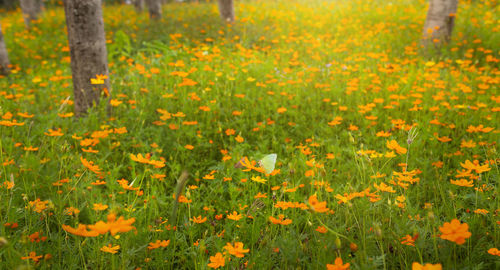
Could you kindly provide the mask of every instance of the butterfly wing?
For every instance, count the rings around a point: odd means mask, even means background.
[[[266,174],[269,174],[273,172],[275,167],[275,165],[277,158],[277,154],[269,154],[260,160],[259,163],[264,170]]]

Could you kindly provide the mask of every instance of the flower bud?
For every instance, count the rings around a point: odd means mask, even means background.
[[[358,250],[358,246],[354,243],[350,243],[349,247],[350,247],[351,252],[353,252],[353,253],[357,251]]]
[[[8,242],[6,238],[2,237],[0,237],[0,248],[8,244]]]
[[[429,211],[427,215],[428,215],[428,219],[432,221],[435,219],[435,215],[434,215],[433,211]]]
[[[341,247],[341,241],[339,237],[338,236],[335,240],[335,244],[337,249],[340,249]]]
[[[379,239],[382,235],[382,231],[379,225],[375,225],[374,232],[374,233]]]

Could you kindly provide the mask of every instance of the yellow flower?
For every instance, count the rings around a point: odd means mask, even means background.
[[[441,264],[433,264],[427,263],[424,265],[419,264],[421,263],[415,262],[412,265],[412,270],[441,270],[442,268]]]
[[[96,78],[92,78],[90,79],[91,83],[91,84],[95,85],[104,84],[104,80],[108,78],[108,76],[106,75],[102,75],[103,74],[99,75],[96,75]]]
[[[251,180],[259,183],[263,183],[267,182],[267,180],[263,178],[262,178],[259,176],[255,176],[251,177]]]
[[[114,107],[118,106],[123,103],[122,101],[115,99],[111,99],[110,101],[110,105]]]

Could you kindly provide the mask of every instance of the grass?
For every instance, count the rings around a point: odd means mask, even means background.
[[[340,258],[353,269],[411,269],[413,262],[439,264],[445,269],[496,269],[500,261],[493,248],[500,248],[498,181],[499,48],[498,6],[495,1],[460,1],[452,42],[439,53],[423,56],[418,47],[426,11],[425,1],[238,1],[236,24],[222,25],[214,3],[165,4],[163,20],[151,23],[146,14],[136,14],[131,6],[105,6],[104,12],[114,110],[110,119],[102,103],[83,118],[73,118],[71,74],[62,7],[50,6],[32,30],[25,30],[20,11],[4,13],[0,19],[14,72],[8,77],[0,78],[0,135],[0,214],[0,269],[13,269],[27,265],[42,269],[156,269],[171,268],[206,269],[219,252],[227,268],[280,269],[323,269]],[[234,167],[244,156],[255,162],[271,152],[279,155],[274,174]],[[455,219],[469,226],[463,244],[441,238],[445,224]],[[95,237],[78,236],[66,228],[99,223],[118,232],[105,232]],[[184,196],[172,218],[176,185]],[[189,173],[186,185],[176,183],[184,170]],[[239,241],[248,252],[231,248]],[[463,237],[466,233],[452,232],[451,236]]]

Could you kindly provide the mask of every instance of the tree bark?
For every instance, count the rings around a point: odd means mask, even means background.
[[[444,43],[446,43],[450,41],[452,30],[453,30],[456,12],[457,10],[458,0],[430,0],[429,7],[426,20],[424,25],[422,41],[423,48],[428,48],[433,46],[438,47]]]
[[[7,51],[6,48],[4,39],[3,34],[1,30],[1,25],[0,28],[0,74],[7,75],[9,72],[10,71],[9,66],[10,64]]]
[[[218,4],[219,8],[220,16],[222,19],[223,20],[230,23],[234,22],[235,18],[234,8],[234,4],[233,0],[218,0]]]
[[[98,103],[103,91],[108,96],[111,91],[108,76],[107,54],[101,0],[65,0],[64,4],[68,34],[68,41],[70,50],[72,74],[74,93],[75,115],[80,116],[85,114],[89,108]],[[91,79],[94,79],[92,83]]]
[[[144,9],[145,3],[144,5],[144,0],[134,0],[134,4],[135,8],[138,13],[142,12]]]
[[[16,2],[12,0],[0,0],[0,4],[7,10],[12,10],[16,9]]]
[[[162,9],[161,0],[146,0],[146,2],[148,6],[149,14],[150,18],[159,20],[160,19],[162,18]]]
[[[31,27],[32,21],[34,21],[38,20],[39,15],[41,12],[43,8],[43,4],[42,0],[20,0],[20,4],[22,11],[25,24],[28,29]]]

